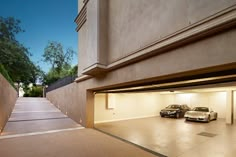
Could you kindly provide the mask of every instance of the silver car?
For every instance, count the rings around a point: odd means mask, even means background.
[[[187,111],[184,116],[188,122],[188,120],[196,121],[200,121],[209,122],[212,120],[216,120],[217,118],[217,112],[214,112],[211,108],[207,107],[197,107],[193,108],[191,111]]]

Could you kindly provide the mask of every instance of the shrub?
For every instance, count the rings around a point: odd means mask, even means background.
[[[41,86],[33,86],[33,87],[29,89],[24,93],[24,97],[43,97],[43,87]]]

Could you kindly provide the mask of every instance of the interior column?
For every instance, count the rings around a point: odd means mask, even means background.
[[[225,93],[227,93],[226,100],[226,124],[233,124],[233,110],[234,112],[233,105],[233,91],[231,90],[229,90]]]

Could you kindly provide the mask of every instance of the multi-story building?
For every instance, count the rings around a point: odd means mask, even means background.
[[[236,62],[236,0],[173,0],[169,1],[163,0],[79,0],[79,13],[75,20],[79,39],[79,52],[78,77],[74,83],[53,91],[49,92],[47,97],[74,120],[87,127],[93,127],[94,122],[101,122],[159,115],[160,109],[171,103],[185,103],[192,107],[197,106],[209,106],[218,112],[218,116],[225,119],[227,123],[231,124],[236,114],[235,96]]]

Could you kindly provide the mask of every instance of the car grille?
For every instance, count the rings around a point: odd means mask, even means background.
[[[162,111],[162,114],[173,114],[175,112],[171,111]]]

